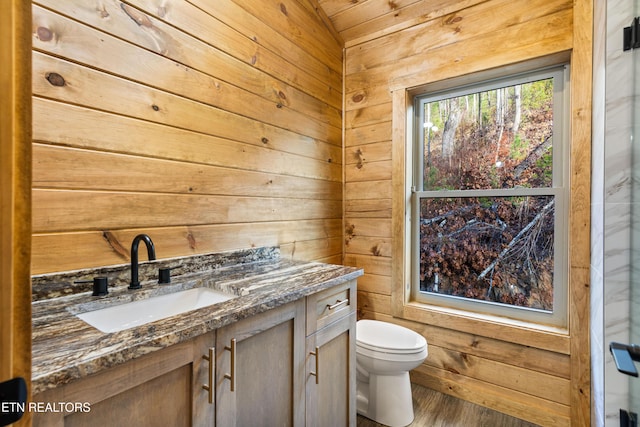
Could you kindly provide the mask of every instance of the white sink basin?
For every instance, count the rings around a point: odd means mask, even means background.
[[[196,288],[123,304],[80,314],[76,316],[103,332],[115,332],[120,331],[172,316],[232,299],[234,296],[207,288]]]

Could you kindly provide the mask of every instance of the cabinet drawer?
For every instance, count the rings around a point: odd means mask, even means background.
[[[356,311],[356,281],[351,281],[326,290],[314,295],[307,297],[307,326],[306,324],[307,335],[311,334],[317,330]]]

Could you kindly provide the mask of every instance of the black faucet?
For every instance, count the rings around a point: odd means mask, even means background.
[[[138,250],[139,242],[142,240],[145,244],[147,248],[148,258],[149,261],[156,259],[154,244],[149,236],[145,234],[138,234],[134,239],[132,243],[131,250],[131,281],[130,285],[127,289],[140,289],[141,287],[140,283],[138,279]]]

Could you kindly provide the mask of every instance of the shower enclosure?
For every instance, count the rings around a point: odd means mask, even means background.
[[[633,361],[628,354],[626,363],[616,364],[609,349],[611,342],[640,345],[640,49],[638,21],[635,17],[640,16],[640,0],[599,0],[594,3],[597,11],[595,15],[597,47],[594,52],[595,59],[596,92],[594,96],[596,123],[593,164],[596,172],[594,184],[595,204],[591,214],[595,219],[593,233],[595,245],[592,254],[592,275],[595,293],[592,298],[592,345],[602,345],[604,361],[596,347],[592,354],[594,363],[592,373],[594,426],[612,427],[637,425],[637,417],[640,413],[640,377],[621,373],[620,368],[632,374],[636,371],[640,372],[640,361]],[[597,317],[601,308],[602,318]],[[629,36],[624,44],[625,34]]]
[[[631,41],[632,46],[625,46],[625,54],[630,55],[632,63],[632,86],[630,91],[632,110],[630,138],[632,146],[633,157],[632,206],[631,212],[632,227],[630,296],[630,343],[640,344],[640,36],[639,32],[640,28],[639,18],[634,18],[634,22],[625,30],[627,33],[625,39]],[[629,411],[635,414],[640,414],[640,378],[629,376]],[[638,17],[640,13],[640,0],[635,0],[635,7],[634,16]],[[636,361],[636,366],[640,371],[640,364]]]
[[[631,174],[631,226],[629,271],[630,269],[629,292],[629,329],[630,355],[633,362],[627,359],[627,363],[631,363],[628,374],[628,406],[620,409],[620,426],[637,426],[638,418],[640,411],[640,379],[637,374],[640,369],[640,18],[636,18],[640,13],[640,0],[634,0],[634,17],[629,27],[624,28],[624,35],[623,52],[629,64],[630,74],[628,93],[629,98],[627,103],[630,107],[627,113],[629,117],[628,135],[632,153]],[[624,366],[621,370],[620,363],[625,363],[616,359],[616,363],[619,370],[624,371]]]

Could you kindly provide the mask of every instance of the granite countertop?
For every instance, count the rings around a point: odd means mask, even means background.
[[[154,279],[142,281],[142,290],[131,291],[123,284],[113,286],[106,297],[93,297],[89,291],[50,296],[32,301],[33,340],[32,345],[32,392],[36,394],[98,372],[143,355],[190,339],[234,322],[302,298],[361,276],[363,272],[357,268],[312,262],[305,262],[280,259],[278,250],[261,259],[255,255],[233,263],[238,258],[230,257],[232,262],[212,263],[199,258],[193,264],[199,268],[185,268],[189,258],[165,262],[159,266],[170,266],[178,272],[172,272],[172,284],[159,284]],[[210,306],[113,333],[104,333],[79,319],[75,314],[129,301],[204,286],[234,294],[235,298]],[[86,271],[73,277],[89,276]],[[41,276],[33,282],[44,282]],[[56,288],[55,283],[49,283],[49,288]]]

